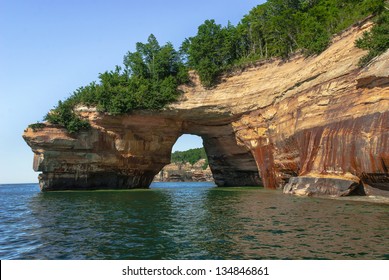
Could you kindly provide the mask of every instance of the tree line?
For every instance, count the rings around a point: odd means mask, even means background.
[[[111,71],[107,71],[98,75],[99,83],[93,82],[86,86],[78,88],[69,98],[64,101],[60,101],[56,107],[46,115],[44,119],[50,123],[62,125],[70,132],[76,132],[81,129],[89,127],[89,123],[79,118],[73,110],[79,104],[96,107],[98,111],[105,112],[115,115],[127,113],[133,110],[141,109],[150,110],[157,110],[176,100],[180,94],[177,86],[188,81],[188,72],[186,67],[182,61],[180,54],[176,51],[170,42],[161,47],[153,33],[148,38],[147,43],[136,43],[136,52],[128,52],[124,57],[123,62],[124,66],[116,66],[115,70]]]
[[[216,84],[221,73],[235,66],[258,60],[279,57],[286,59],[296,51],[300,51],[307,55],[318,54],[327,48],[333,35],[343,30],[354,23],[372,14],[387,13],[384,0],[347,0],[343,1],[331,0],[268,0],[267,2],[254,8],[234,27],[231,23],[224,27],[212,20],[207,20],[199,26],[196,36],[188,38],[184,41],[181,48],[186,57],[188,66],[196,70],[205,86],[210,87]],[[385,48],[384,40],[379,41],[381,48]],[[381,24],[382,20],[377,22]]]
[[[195,149],[190,149],[186,151],[176,151],[172,153],[171,158],[171,162],[174,163],[189,163],[192,165],[196,163],[201,159],[205,159],[205,164],[203,165],[203,169],[206,169],[208,165],[208,159],[204,148],[193,148]]]
[[[98,74],[99,80],[76,90],[67,100],[61,102],[43,118],[48,122],[64,126],[70,133],[89,127],[89,123],[79,118],[75,112],[75,106],[79,104],[96,107],[99,111],[109,113],[114,115],[128,113],[134,110],[158,110],[175,101],[180,95],[178,85],[188,82],[188,69],[196,70],[204,87],[211,87],[216,85],[221,74],[235,67],[240,67],[255,61],[277,57],[286,59],[298,50],[308,56],[320,53],[329,45],[332,36],[371,14],[376,15],[376,26],[355,43],[359,47],[369,50],[369,54],[361,61],[361,65],[368,63],[373,57],[385,51],[389,46],[389,21],[387,0],[268,0],[266,3],[256,6],[235,26],[229,23],[225,27],[212,20],[207,20],[198,27],[197,34],[184,40],[179,50],[175,50],[171,42],[161,46],[154,35],[150,35],[146,43],[136,43],[136,51],[127,53],[123,59],[123,66],[116,66],[115,70]],[[35,124],[31,127],[39,128],[40,124]]]

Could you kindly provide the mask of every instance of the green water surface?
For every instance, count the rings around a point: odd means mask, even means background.
[[[389,204],[361,201],[321,199],[289,196],[276,191],[270,191],[258,188],[217,188],[211,183],[155,183],[147,190],[60,192],[40,193],[37,185],[0,185],[0,259],[192,259],[389,259]]]

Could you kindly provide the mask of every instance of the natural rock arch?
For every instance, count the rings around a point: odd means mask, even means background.
[[[208,157],[209,164],[216,186],[253,186],[262,185],[255,160],[250,151],[246,148],[237,144],[231,125],[215,126],[208,127],[202,126],[200,127],[193,125],[189,133],[200,136],[203,140],[203,145]]]
[[[168,118],[161,115],[135,114],[119,116],[112,116],[99,113],[90,109],[82,113],[89,118],[93,126],[90,130],[71,135],[64,128],[48,125],[42,130],[35,131],[27,130],[23,136],[34,149],[34,170],[43,172],[39,177],[41,190],[122,188],[147,188],[157,173],[166,165],[170,163],[172,146],[182,134],[193,134],[202,137],[204,146],[209,159],[209,163],[216,185],[221,186],[253,186],[261,184],[256,163],[250,151],[243,146],[238,146],[231,124],[214,124],[208,125]]]
[[[40,182],[42,190],[113,188],[143,188],[148,186],[156,175],[170,160],[172,146],[181,134],[194,134],[202,137],[216,184],[222,186],[263,185],[269,189],[284,188],[284,192],[308,195],[322,194],[347,195],[356,191],[370,193],[378,191],[389,192],[389,71],[389,50],[364,68],[359,68],[358,62],[365,52],[354,47],[355,40],[368,28],[355,26],[334,40],[334,44],[319,56],[306,58],[298,56],[288,62],[276,60],[230,77],[224,77],[224,81],[213,89],[206,89],[201,86],[197,76],[191,73],[191,84],[182,86],[183,95],[180,101],[160,111],[138,111],[128,115],[114,116],[97,112],[94,108],[78,108],[79,113],[91,123],[91,129],[72,135],[68,134],[65,129],[48,124],[35,131],[31,128],[27,129],[23,136],[34,152],[34,170],[41,171]]]

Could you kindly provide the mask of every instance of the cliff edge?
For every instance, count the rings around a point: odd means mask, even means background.
[[[90,122],[91,129],[70,135],[65,129],[47,123],[43,128],[25,130],[23,137],[34,152],[34,170],[42,172],[39,176],[41,190],[117,188],[147,188],[157,173],[170,162],[171,149],[178,137],[183,134],[194,134],[202,137],[213,178],[218,186],[246,186],[261,185],[271,189],[283,189],[285,193],[305,195],[338,195],[389,193],[389,51],[378,57],[365,68],[358,67],[358,61],[366,52],[354,47],[354,42],[372,25],[368,23],[361,26],[354,26],[334,39],[332,45],[320,55],[308,58],[297,56],[287,61],[273,60],[223,78],[222,82],[211,90],[202,87],[196,75],[191,72],[191,84],[180,87],[183,93],[180,101],[160,111],[137,111],[127,115],[113,116],[98,112],[94,108],[78,107],[79,114]]]

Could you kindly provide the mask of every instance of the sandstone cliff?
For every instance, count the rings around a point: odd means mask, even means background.
[[[193,164],[187,163],[172,163],[165,166],[154,178],[154,182],[194,182],[213,181],[212,173],[209,166],[204,170],[203,167],[205,163],[205,159],[200,159],[197,163]]]
[[[42,190],[70,189],[123,188],[147,187],[159,171],[170,162],[171,149],[177,138],[184,133],[202,136],[215,183],[220,186],[263,185],[270,189],[283,188],[285,192],[308,195],[321,194],[339,195],[372,193],[376,190],[389,191],[389,51],[376,59],[367,67],[362,69],[358,67],[358,61],[366,52],[354,47],[354,42],[371,24],[364,24],[350,29],[334,39],[333,43],[322,55],[306,58],[298,56],[288,61],[273,60],[224,78],[221,84],[210,90],[203,88],[195,74],[191,74],[192,84],[181,87],[184,92],[181,101],[159,112],[139,111],[129,115],[115,116],[100,113],[92,108],[79,108],[80,114],[91,122],[91,129],[74,135],[68,134],[64,129],[48,124],[42,129],[37,130],[27,129],[23,136],[34,152],[34,170],[42,172],[39,179]]]

